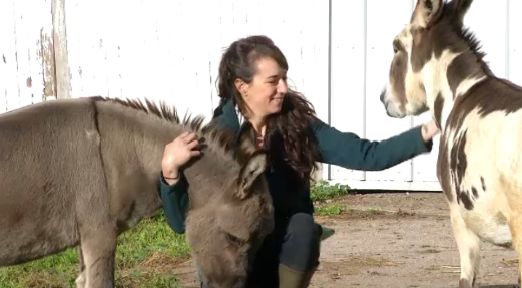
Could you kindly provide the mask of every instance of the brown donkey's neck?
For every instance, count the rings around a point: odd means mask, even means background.
[[[456,31],[449,29],[439,29],[430,35],[434,38],[427,40],[430,43],[439,43],[440,47],[433,47],[436,51],[432,55],[440,55],[425,63],[431,63],[429,69],[435,72],[424,74],[424,81],[431,112],[441,129],[444,130],[448,117],[452,110],[455,103],[459,98],[464,97],[472,87],[492,76],[490,69],[482,59],[484,54],[477,50],[479,45],[472,34],[466,31]]]

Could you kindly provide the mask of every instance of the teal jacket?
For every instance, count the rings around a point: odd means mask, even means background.
[[[312,127],[317,139],[322,163],[337,165],[349,169],[368,171],[377,171],[387,169],[422,153],[431,151],[432,143],[425,143],[422,138],[420,126],[413,128],[393,137],[380,141],[372,141],[361,138],[354,133],[346,132],[341,132],[321,121],[317,121]],[[313,208],[308,185],[304,185],[290,168],[284,165],[275,165],[267,169],[266,175],[273,201],[276,219],[288,217],[299,212],[313,214]],[[189,201],[187,191],[188,183],[183,177],[175,185],[169,186],[162,179],[160,185],[160,193],[168,223],[177,232],[182,234],[185,230],[185,217]],[[241,129],[234,105],[230,101],[223,106],[222,114],[213,119],[218,125],[236,132]]]

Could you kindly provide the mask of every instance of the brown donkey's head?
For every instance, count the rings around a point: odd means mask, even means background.
[[[488,67],[482,60],[483,54],[478,51],[478,43],[470,32],[463,28],[463,18],[471,4],[472,0],[455,0],[446,3],[442,0],[418,0],[409,24],[397,35],[393,41],[394,56],[391,65],[388,84],[381,95],[381,99],[389,116],[401,118],[407,115],[417,115],[429,109],[440,126],[444,125],[443,121],[451,109],[455,98],[463,94],[472,86],[486,77],[490,72]]]

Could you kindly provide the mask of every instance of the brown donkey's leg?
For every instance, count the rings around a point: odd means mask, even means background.
[[[461,271],[459,283],[459,288],[468,288],[477,287],[476,278],[479,270],[480,250],[480,240],[476,234],[468,228],[460,214],[458,204],[454,203],[450,203],[451,222],[454,235],[459,252],[460,260],[460,269]]]
[[[509,224],[512,236],[512,241],[513,247],[514,247],[518,254],[519,260],[519,276],[518,283],[519,287],[521,286],[520,282],[522,278],[522,213],[518,212],[519,211],[514,211],[512,216],[511,217]]]
[[[116,244],[116,234],[112,225],[108,224],[101,227],[97,227],[93,229],[89,229],[89,233],[85,233],[81,240],[81,249],[85,268],[84,272],[85,278],[85,288],[110,288],[114,286],[114,263]]]

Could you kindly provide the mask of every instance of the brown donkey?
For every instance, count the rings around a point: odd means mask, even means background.
[[[389,83],[381,98],[389,115],[396,117],[418,114],[428,109],[442,130],[438,159],[437,172],[440,183],[449,203],[452,225],[460,256],[461,275],[459,287],[475,287],[479,266],[479,252],[481,239],[505,247],[513,246],[522,256],[522,88],[506,80],[495,77],[482,59],[484,55],[478,49],[479,45],[472,33],[463,28],[463,17],[473,1],[469,0],[455,0],[445,3],[441,0],[419,0],[413,13],[410,24],[396,37],[393,43],[395,54],[391,66]]]
[[[259,177],[265,169],[265,155],[257,154],[240,163],[225,144],[223,133],[211,128],[202,130],[200,117],[181,124],[176,113],[164,106],[158,107],[148,102],[112,100],[97,97],[52,101],[33,105],[0,115],[0,266],[17,264],[58,252],[80,244],[80,274],[76,281],[78,287],[114,287],[114,258],[117,234],[133,226],[142,218],[152,216],[161,205],[158,193],[158,183],[164,146],[184,130],[196,130],[204,141],[203,156],[186,168],[185,174],[189,187],[190,208],[187,223],[188,240],[201,276],[217,287],[233,287],[242,283],[247,274],[249,253],[273,228],[273,215],[270,196],[264,177]]]

